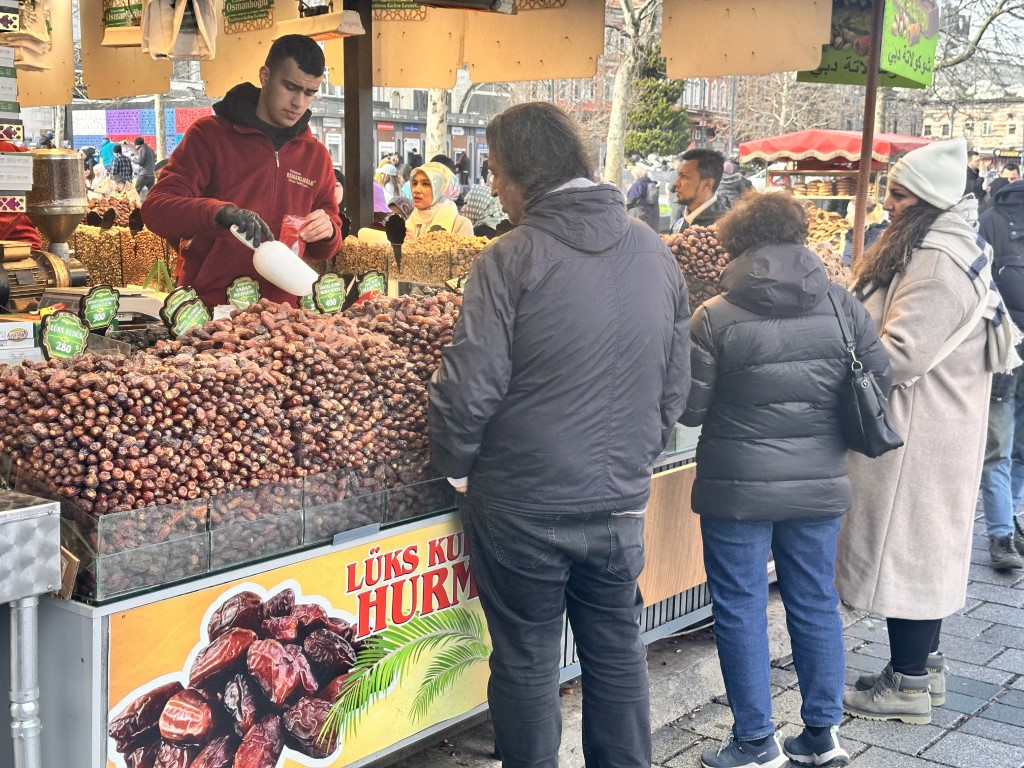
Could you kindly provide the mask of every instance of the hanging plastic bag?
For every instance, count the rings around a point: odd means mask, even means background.
[[[218,11],[216,3],[211,0],[144,0],[142,49],[156,59],[187,60],[208,60],[214,58],[216,47],[216,31],[218,23]]]
[[[27,71],[45,71],[52,68],[51,59],[52,42],[50,32],[50,21],[51,17],[50,0],[19,0],[19,29],[16,31],[0,33],[0,45],[15,48],[15,68]]]

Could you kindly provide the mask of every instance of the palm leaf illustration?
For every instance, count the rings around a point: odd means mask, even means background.
[[[388,627],[368,640],[358,653],[349,678],[345,681],[321,731],[320,740],[325,740],[343,732],[347,738],[354,734],[355,724],[374,702],[386,695],[392,685],[416,663],[426,651],[444,646],[428,669],[413,706],[412,717],[416,720],[425,713],[429,703],[451,686],[462,672],[472,664],[487,658],[490,652],[484,641],[485,628],[479,616],[463,608],[456,607],[426,616],[417,616],[404,625]],[[465,649],[465,654],[452,654],[457,649]]]

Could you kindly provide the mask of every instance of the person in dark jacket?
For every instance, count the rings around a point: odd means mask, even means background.
[[[646,223],[656,232],[660,232],[660,189],[657,181],[650,177],[648,169],[644,166],[638,164],[633,170],[635,180],[627,192],[626,199],[627,212],[632,216]]]
[[[123,153],[123,149],[120,143],[115,143],[113,149],[113,160],[110,175],[115,182],[131,182],[133,175],[132,164],[130,158]]]
[[[512,107],[491,120],[486,131],[494,189],[515,228],[486,246],[470,270],[459,322],[430,385],[429,422],[433,465],[466,491],[460,506],[474,577],[492,641],[488,698],[496,742],[505,765],[557,768],[560,737],[558,662],[564,614],[568,614],[581,659],[583,696],[583,749],[587,766],[650,768],[652,758],[646,653],[638,630],[643,601],[636,581],[643,567],[643,529],[653,463],[670,436],[689,391],[689,301],[679,267],[656,233],[627,216],[619,188],[591,181],[593,170],[577,126],[565,112],[548,103],[528,103]]]
[[[833,576],[840,517],[852,507],[846,449],[838,413],[838,399],[851,365],[832,301],[841,309],[856,340],[856,355],[887,392],[890,384],[889,362],[866,311],[844,288],[830,285],[820,259],[804,246],[808,229],[804,208],[787,195],[748,193],[717,224],[719,242],[735,257],[723,272],[720,294],[694,311],[691,335],[693,387],[682,422],[690,426],[703,425],[697,449],[697,475],[692,494],[692,509],[701,516],[705,566],[712,598],[716,642],[734,724],[732,736],[720,749],[703,752],[705,768],[788,765],[787,756],[797,765],[843,765],[850,759],[838,737],[844,680],[843,634]],[[803,702],[801,712],[806,730],[780,744],[772,720],[766,616],[768,551],[773,552]]]
[[[1000,171],[998,177],[992,179],[986,191],[986,197],[979,209],[981,213],[992,207],[996,194],[1007,185],[1021,179],[1019,167],[1016,163],[1007,163]]]
[[[735,163],[731,161],[725,161],[723,169],[723,175],[716,193],[725,204],[730,206],[746,192],[753,188],[753,184],[739,172]]]
[[[154,150],[146,144],[144,139],[140,136],[134,140],[137,156],[137,163],[140,169],[135,184],[136,190],[144,200],[145,192],[155,184],[155,173],[156,155]]]
[[[976,200],[980,203],[985,199],[984,180],[980,173],[979,166],[980,168],[981,158],[979,153],[975,151],[968,151],[968,161],[966,175],[965,191],[964,195],[973,194]]]
[[[672,226],[672,232],[677,233],[690,226],[711,226],[729,210],[728,203],[720,199],[716,193],[723,175],[724,157],[721,153],[708,149],[692,149],[682,155],[675,187],[677,204],[683,206],[681,218]]]
[[[1024,502],[1024,367],[1018,367],[1010,374],[1000,374],[993,377],[985,457],[982,471],[981,488],[985,520],[990,550],[990,565],[997,570],[1024,569],[1024,541],[1015,530],[1013,515]],[[1024,181],[1013,181],[998,188],[993,197],[993,206],[979,217],[979,233],[994,249],[993,276],[1011,318],[1018,328],[1024,329]]]

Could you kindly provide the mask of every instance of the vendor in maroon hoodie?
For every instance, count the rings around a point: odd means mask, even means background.
[[[279,302],[294,301],[295,297],[260,278],[253,267],[252,251],[233,237],[228,228],[234,224],[256,243],[280,236],[283,216],[300,215],[305,221],[298,235],[306,242],[305,259],[328,259],[335,255],[342,240],[330,154],[309,130],[310,106],[321,84],[325,68],[324,56],[316,41],[301,35],[288,35],[275,40],[259,73],[262,89],[245,82],[233,88],[214,107],[215,115],[199,119],[188,129],[141,208],[146,226],[179,247],[178,284],[193,287],[209,307],[226,303],[225,290],[234,278],[244,274],[259,279],[262,296]]]

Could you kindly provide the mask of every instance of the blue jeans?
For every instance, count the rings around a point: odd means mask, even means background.
[[[734,715],[734,737],[745,742],[773,735],[767,619],[769,550],[773,554],[802,698],[801,716],[806,727],[828,727],[839,724],[843,716],[844,654],[842,626],[838,610],[839,599],[834,586],[834,564],[840,519],[775,522],[748,522],[716,519],[703,515],[701,521],[705,566],[712,598],[716,641],[729,704]]]
[[[642,510],[613,513],[527,514],[508,510],[474,496],[472,491],[461,499],[460,510],[469,548],[471,568],[492,641],[488,701],[503,768],[557,768],[561,722],[558,684],[564,615],[568,613],[582,667],[583,752],[587,768],[650,768],[652,759],[646,650],[640,637],[639,621],[643,603],[636,581],[644,565]]]
[[[1024,500],[1024,374],[1019,367],[1013,374],[1013,380],[1003,400],[993,400],[990,404],[986,449],[981,482],[982,497],[987,533],[992,538],[1003,538],[1014,533],[1013,516]]]

